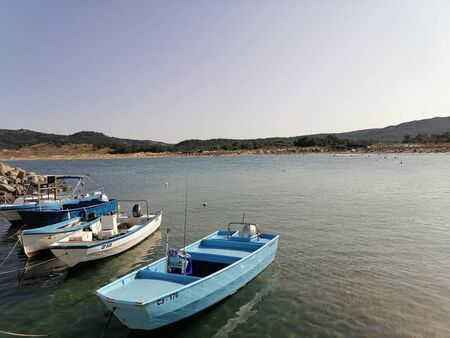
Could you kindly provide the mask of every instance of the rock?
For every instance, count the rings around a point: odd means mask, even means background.
[[[24,187],[21,185],[17,185],[16,188],[16,192],[15,190],[16,195],[20,196],[24,195]]]
[[[2,183],[1,185],[0,183],[0,190],[11,193],[15,192],[16,189],[11,185]]]
[[[18,170],[17,177],[22,180],[23,180],[26,174],[26,171],[20,168],[18,168]]]
[[[18,173],[19,170],[16,168],[14,168],[10,170],[11,172],[11,176],[17,177]]]
[[[6,173],[11,170],[11,167],[4,163],[0,162],[0,174],[1,176],[5,176]]]
[[[38,175],[37,177],[35,173],[34,175],[28,176],[28,177],[27,181],[31,184],[33,185],[37,185],[39,181]]]

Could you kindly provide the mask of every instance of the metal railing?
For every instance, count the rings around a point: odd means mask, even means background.
[[[149,209],[149,201],[144,199],[121,199],[117,200],[117,212],[119,215],[120,207],[119,202],[136,203],[140,203],[145,202],[146,204],[146,212],[147,220],[151,219],[150,218]]]
[[[259,227],[256,223],[240,222],[230,222],[228,225],[228,238],[232,236],[231,227],[231,225],[254,225],[256,227],[257,231],[257,235],[258,241],[261,235],[261,232]]]

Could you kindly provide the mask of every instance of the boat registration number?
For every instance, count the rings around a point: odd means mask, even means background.
[[[112,246],[112,245],[111,241],[110,243],[106,243],[102,245],[101,249],[104,250],[102,249],[108,248]]]
[[[173,300],[178,298],[178,292],[177,292],[175,293],[174,293],[164,298],[158,299],[156,303],[157,305],[161,305],[170,300]]]

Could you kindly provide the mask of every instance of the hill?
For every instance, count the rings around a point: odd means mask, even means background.
[[[281,137],[239,140],[235,139],[185,140],[173,146],[177,151],[212,150],[236,150],[257,149],[271,147],[286,147],[299,146],[303,147],[312,146],[328,146],[342,148],[366,146],[373,143],[395,143],[402,142],[406,137],[418,143],[428,143],[424,140],[440,139],[436,137],[416,137],[422,135],[441,135],[450,132],[450,117],[437,117],[433,118],[408,122],[383,128],[367,129],[341,133],[329,133],[290,137]]]
[[[414,137],[420,134],[443,134],[450,131],[450,116],[448,117],[438,117],[427,119],[413,121],[399,124],[399,125],[390,126],[383,128],[361,130],[336,134],[335,135],[339,137],[354,140],[365,140],[383,142],[399,142],[403,141],[404,137],[408,135]]]
[[[210,151],[223,150],[227,151],[275,148],[304,147],[316,146],[321,147],[329,147],[340,149],[366,146],[373,143],[397,143],[405,140],[417,143],[437,143],[448,142],[448,132],[450,132],[450,117],[436,117],[428,119],[408,122],[383,128],[369,129],[340,133],[320,134],[291,137],[280,137],[249,139],[217,139],[201,140],[195,139],[185,140],[176,144],[169,144],[158,141],[125,139],[108,136],[102,133],[90,131],[84,131],[69,135],[48,134],[24,129],[16,130],[0,129],[0,149],[18,149],[43,144],[59,147],[66,145],[89,145],[95,150],[101,149],[112,154],[122,154],[142,152],[177,152]]]
[[[23,129],[16,130],[0,129],[0,148],[7,149],[17,149],[23,147],[39,144],[51,144],[58,146],[69,144],[88,144],[97,149],[106,148],[118,149],[130,147],[136,148],[141,147],[141,148],[164,147],[165,143],[147,140],[138,140],[117,138],[108,136],[102,133],[90,131],[83,131],[70,135],[49,134]]]

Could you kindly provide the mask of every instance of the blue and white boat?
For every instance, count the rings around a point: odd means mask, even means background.
[[[88,222],[82,221],[80,217],[76,217],[68,220],[46,226],[33,229],[27,229],[19,231],[18,236],[19,240],[23,247],[25,253],[29,258],[45,250],[48,250],[50,245],[67,236],[79,230],[93,226],[95,222],[100,222],[100,218],[96,218],[93,220]]]
[[[61,222],[72,218],[79,217],[83,220],[90,220],[98,216],[116,212],[118,207],[117,202],[115,199],[108,200],[105,194],[93,199],[80,199],[72,201],[72,203],[66,202],[61,204],[58,209],[40,209],[23,210],[18,212],[25,224],[30,227],[40,227]]]
[[[233,294],[263,271],[275,259],[278,242],[278,235],[260,232],[257,224],[241,223],[230,223],[227,231],[218,231],[180,250],[167,249],[166,257],[128,274],[97,290],[96,293],[106,305],[122,323],[132,329],[151,330],[168,325],[193,315],[203,310]],[[243,229],[239,231],[231,231],[230,226],[235,224],[243,225]]]
[[[132,216],[128,216],[123,214],[104,215],[100,217],[100,221],[92,223],[89,227],[85,227],[63,238],[49,246],[52,253],[66,264],[71,267],[81,262],[91,261],[104,258],[118,254],[133,247],[138,244],[158,230],[160,226],[162,218],[162,212],[158,211],[153,214],[142,215],[134,212]]]
[[[0,216],[4,217],[10,222],[17,222],[23,220],[18,212],[26,210],[60,210],[62,205],[74,203],[78,201],[97,199],[102,195],[102,188],[99,188],[95,191],[88,193],[84,193],[85,179],[90,176],[78,175],[49,175],[42,177],[46,181],[39,185],[36,192],[22,196],[16,198],[13,203],[0,204]],[[76,182],[72,185],[69,184],[74,181]]]

